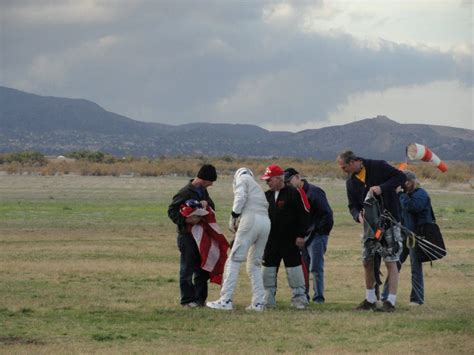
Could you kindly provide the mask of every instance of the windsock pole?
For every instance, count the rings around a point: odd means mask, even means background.
[[[398,169],[402,171],[406,170],[408,167],[408,160],[407,153],[408,147],[406,147],[405,152],[405,161],[400,163]]]
[[[413,143],[407,146],[407,157],[413,160],[421,160],[427,162],[431,162],[436,165],[439,170],[443,172],[446,172],[448,168],[445,162],[440,159],[437,155],[430,150],[427,146],[416,143]]]

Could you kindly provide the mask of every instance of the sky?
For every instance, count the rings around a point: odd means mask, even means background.
[[[315,1],[213,0],[0,0],[0,85],[41,95],[89,99],[107,110],[138,120],[176,125],[195,122],[255,124],[270,130],[298,131],[348,123],[381,115],[401,123],[423,123],[473,129],[474,92],[473,87],[473,0],[466,0],[347,0]]]

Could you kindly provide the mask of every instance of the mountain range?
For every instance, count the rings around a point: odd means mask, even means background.
[[[361,156],[389,160],[402,160],[405,156],[405,146],[414,142],[427,145],[445,160],[474,160],[474,130],[424,124],[400,124],[384,116],[359,120],[348,124],[317,129],[310,129],[294,133],[269,131],[255,125],[199,123],[172,125],[137,121],[121,115],[107,111],[95,103],[87,100],[41,96],[0,86],[0,152],[34,150],[49,155],[63,154],[75,150],[98,150],[118,156],[132,155],[149,157],[190,155],[223,156],[280,157],[280,156],[334,160],[338,152],[349,148]]]

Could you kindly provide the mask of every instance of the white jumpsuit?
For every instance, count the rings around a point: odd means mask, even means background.
[[[233,188],[234,195],[233,208],[234,213],[240,214],[240,221],[229,257],[227,260],[224,273],[224,280],[221,292],[221,300],[232,300],[233,293],[235,289],[241,263],[247,259],[247,272],[251,281],[253,294],[252,305],[264,304],[264,290],[261,264],[264,251],[270,230],[270,220],[268,216],[268,203],[262,188],[255,180],[250,169],[240,167],[234,175]]]

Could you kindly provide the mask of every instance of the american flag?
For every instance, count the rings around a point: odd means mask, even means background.
[[[209,272],[210,272],[210,282],[222,285],[222,277],[224,270],[225,263],[227,259],[227,252],[229,248],[229,244],[216,222],[215,212],[209,206],[205,209],[210,213],[204,217],[203,215],[200,223],[189,227],[191,233],[197,243],[201,258],[201,268]]]

